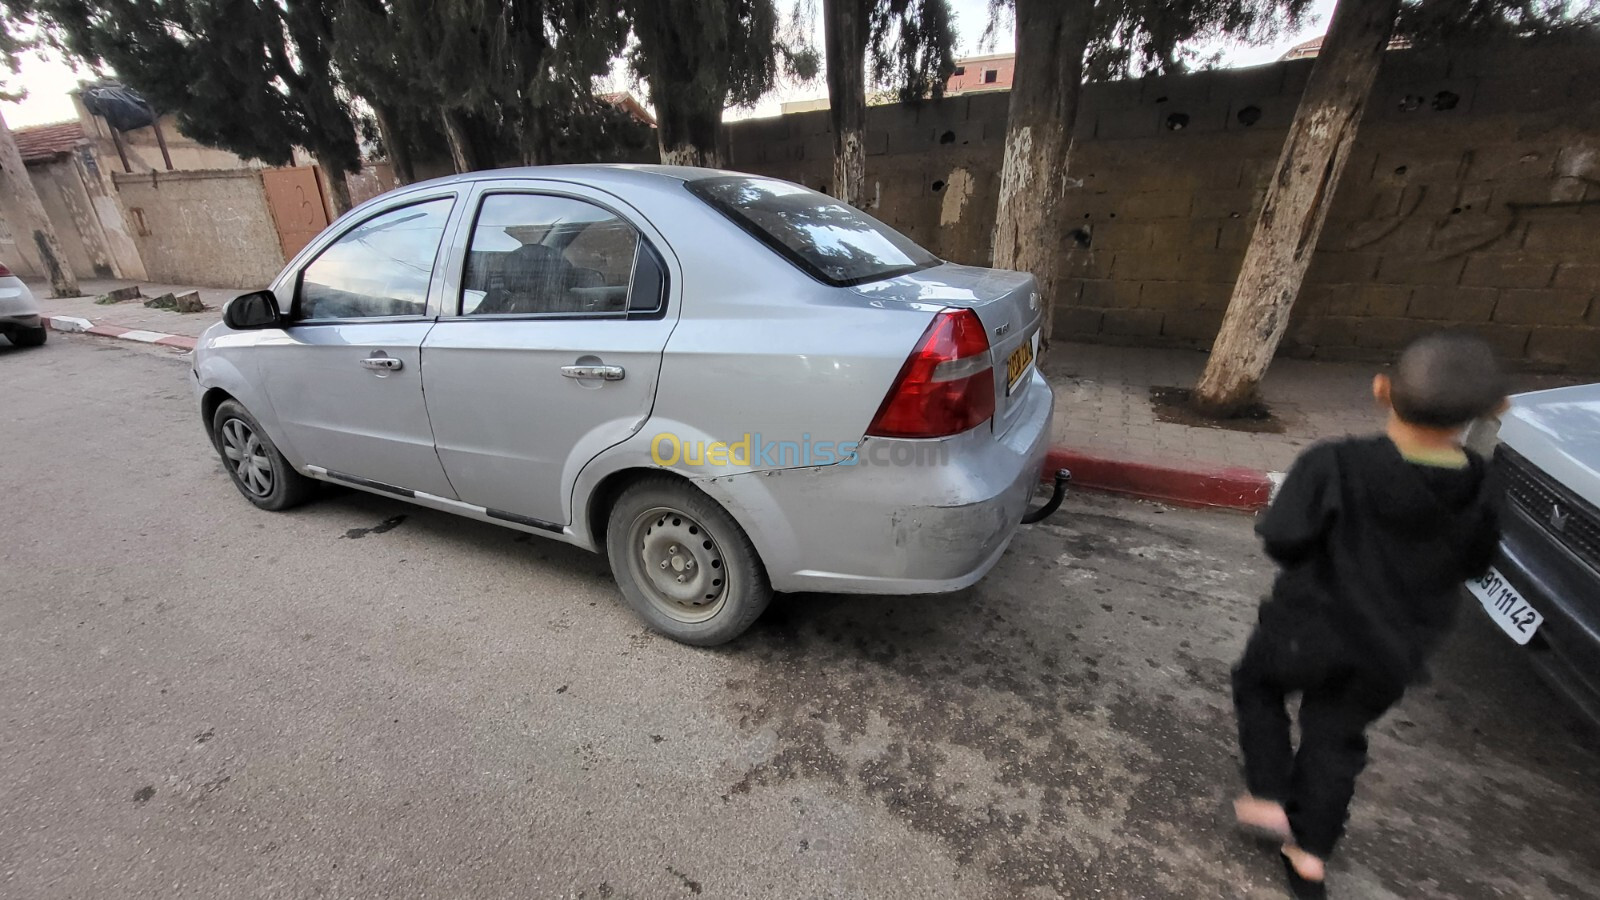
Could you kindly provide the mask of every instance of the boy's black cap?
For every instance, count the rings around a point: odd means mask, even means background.
[[[1417,425],[1446,428],[1460,427],[1495,411],[1507,394],[1506,380],[1489,345],[1479,337],[1465,332],[1441,331],[1416,339],[1402,351],[1391,376],[1391,403],[1396,414],[1404,421]]]

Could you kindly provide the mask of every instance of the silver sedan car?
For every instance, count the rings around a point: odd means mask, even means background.
[[[1050,432],[1053,396],[1035,368],[1041,301],[1031,275],[948,264],[860,211],[792,183],[728,172],[676,167],[577,166],[487,171],[417,184],[378,197],[347,214],[295,256],[269,289],[235,298],[194,351],[194,378],[205,425],[237,488],[256,507],[281,510],[307,499],[316,481],[329,481],[606,552],[625,601],[652,627],[687,644],[714,645],[738,636],[760,615],[774,590],[900,594],[952,591],[977,582],[1003,554],[1037,488]]]

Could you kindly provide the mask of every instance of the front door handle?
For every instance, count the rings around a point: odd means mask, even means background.
[[[561,374],[565,377],[577,379],[598,379],[608,381],[619,381],[625,377],[624,367],[612,365],[568,365],[561,367]]]
[[[401,359],[384,356],[373,356],[361,360],[361,364],[369,369],[395,371],[403,368],[403,363]]]

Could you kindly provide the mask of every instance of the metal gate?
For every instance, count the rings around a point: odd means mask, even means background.
[[[285,260],[290,259],[329,224],[316,166],[264,169],[261,174],[269,209],[274,219]]]

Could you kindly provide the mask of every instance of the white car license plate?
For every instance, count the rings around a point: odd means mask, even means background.
[[[1508,635],[1519,644],[1526,645],[1543,621],[1543,617],[1506,580],[1496,569],[1492,568],[1484,576],[1467,582],[1467,587],[1479,600],[1494,622]]]

